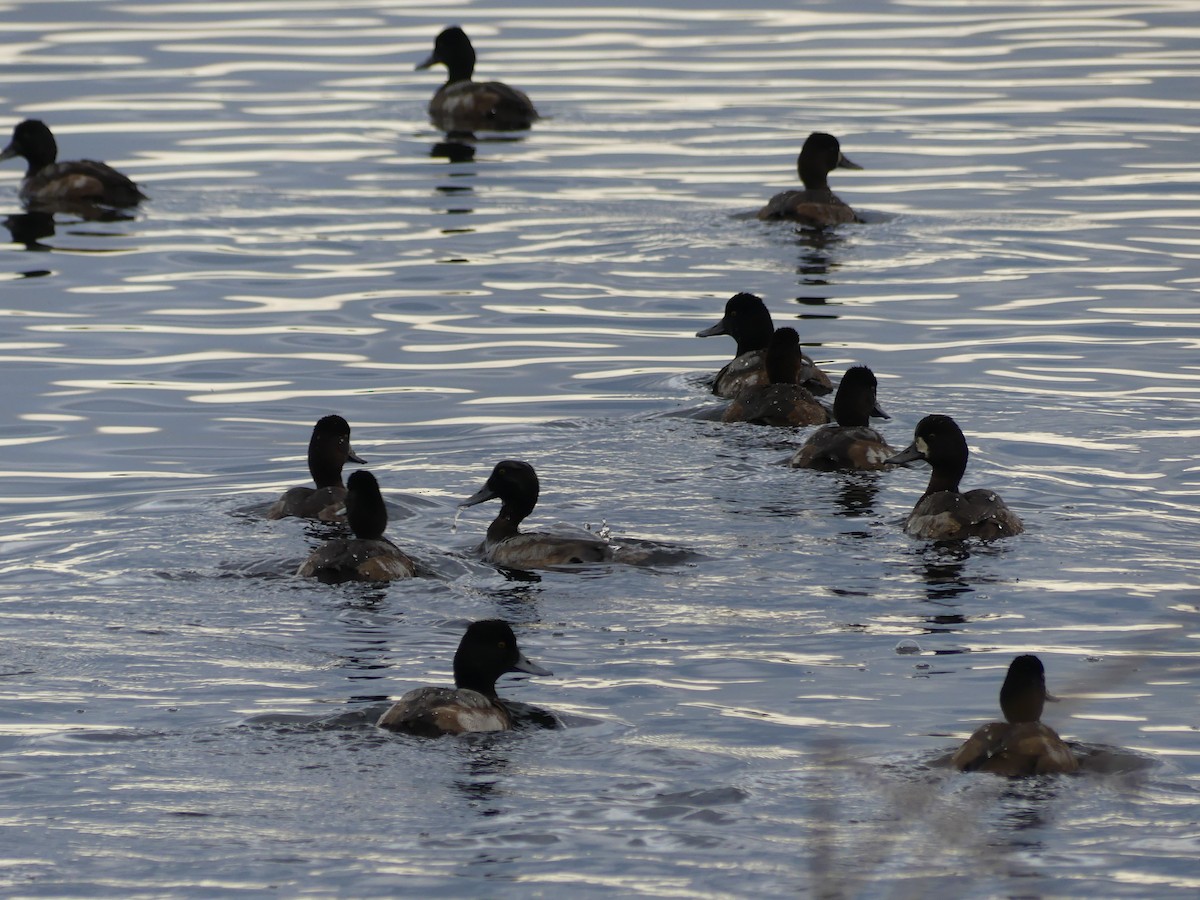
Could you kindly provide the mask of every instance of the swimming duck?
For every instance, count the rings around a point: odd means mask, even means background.
[[[340,415],[329,415],[318,420],[313,429],[307,452],[308,467],[316,487],[298,486],[289,489],[267,510],[266,519],[279,519],[292,516],[342,523],[346,518],[341,512],[346,496],[346,490],[342,478],[342,470],[347,460],[364,465],[366,461],[354,452],[350,444],[350,426]]]
[[[958,540],[973,537],[989,540],[1022,533],[1023,525],[1019,517],[1008,508],[1000,497],[990,490],[976,489],[963,493],[959,491],[959,484],[966,468],[968,449],[965,437],[955,420],[945,415],[929,415],[917,424],[912,445],[884,462],[894,465],[922,459],[930,463],[933,470],[926,490],[906,520],[904,528],[909,535],[928,540]]]
[[[22,156],[29,166],[19,188],[19,197],[24,203],[32,205],[48,205],[68,203],[85,203],[119,208],[133,206],[147,198],[130,179],[104,163],[90,160],[57,162],[57,144],[49,128],[41,120],[26,120],[15,126],[10,144],[0,153],[0,161]]]
[[[421,71],[441,62],[448,70],[448,80],[435,94],[428,107],[430,118],[439,129],[449,132],[507,131],[528,129],[540,116],[525,93],[500,82],[475,82],[471,80],[476,60],[475,51],[465,32],[457,25],[445,29],[436,37],[434,49],[430,56],[415,68]]]
[[[316,577],[324,583],[340,583],[346,581],[382,582],[414,576],[416,569],[412,560],[383,535],[387,522],[387,512],[375,477],[367,470],[357,470],[351,474],[347,482],[345,502],[347,520],[354,534],[354,538],[333,538],[314,550],[296,573],[304,577]]]
[[[828,410],[816,400],[808,390],[794,382],[794,375],[800,362],[799,337],[794,328],[785,327],[775,330],[766,351],[766,365],[769,384],[743,388],[731,402],[722,416],[723,422],[743,422],[781,427],[827,423],[830,419]]]
[[[951,759],[951,764],[961,771],[981,771],[1008,776],[1036,775],[1074,772],[1080,767],[1077,758],[1054,730],[1039,722],[1047,696],[1043,663],[1035,655],[1023,655],[1015,658],[1010,665],[1000,692],[1000,705],[1006,721],[990,723],[976,730]]]
[[[736,357],[719,371],[713,384],[713,394],[730,399],[736,396],[743,388],[769,384],[766,368],[766,349],[775,331],[771,316],[762,299],[755,295],[743,292],[735,295],[727,301],[722,319],[714,325],[697,332],[695,336],[731,335],[737,343]],[[819,396],[832,392],[831,380],[806,355],[800,353],[796,371],[790,380],[805,387],[812,394]]]
[[[497,565],[517,569],[543,568],[571,564],[608,562],[613,559],[613,546],[598,539],[555,535],[537,532],[521,533],[518,525],[534,510],[540,491],[539,480],[532,466],[524,461],[504,460],[496,464],[484,487],[459,505],[464,508],[476,505],[495,498],[501,499],[502,505],[498,515],[488,528],[483,546],[485,559]]]
[[[835,424],[826,425],[813,433],[791,459],[789,464],[793,467],[811,468],[826,471],[842,469],[861,470],[877,470],[885,467],[887,459],[895,455],[896,451],[869,423],[869,417],[891,418],[877,404],[877,380],[870,368],[863,366],[855,366],[847,370],[839,384],[833,405]]]
[[[379,727],[431,737],[453,734],[503,731],[512,729],[512,715],[496,693],[495,682],[502,675],[512,671],[550,677],[551,672],[531,662],[519,649],[511,627],[501,619],[477,621],[469,625],[456,651],[453,662],[455,688],[420,687],[406,693],[376,722]]]
[[[790,220],[816,226],[827,226],[861,221],[852,209],[829,189],[827,175],[836,168],[859,170],[863,168],[845,157],[836,138],[828,134],[817,132],[807,138],[798,157],[797,166],[804,190],[777,193],[756,215],[761,220]]]

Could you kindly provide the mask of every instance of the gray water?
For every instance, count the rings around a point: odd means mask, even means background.
[[[809,2],[797,11],[678,0],[653,7],[305,2],[84,2],[3,3],[0,26],[3,126],[37,116],[55,128],[63,158],[106,158],[153,197],[130,221],[10,220],[18,240],[0,247],[5,479],[0,496],[0,885],[20,896],[296,895],[387,896],[1193,896],[1200,885],[1200,661],[1196,540],[1200,486],[1199,28],[1193,2]],[[841,477],[778,466],[805,433],[692,419],[712,401],[704,380],[733,354],[732,340],[693,338],[738,290],[757,292],[835,377],[856,361],[876,370],[891,443],[903,447],[923,414],[953,414],[973,450],[965,487],[994,487],[1026,521],[1027,534],[988,546],[934,547],[904,536],[900,523],[926,484],[926,469]],[[305,476],[304,451],[313,421],[341,412],[393,507],[389,532],[430,574],[408,582],[330,587],[289,574],[325,532],[298,520],[264,521],[254,511]],[[555,677],[502,682],[502,695],[553,711],[567,727],[436,742],[377,732],[370,723],[391,696],[450,678],[449,659],[467,621],[499,616],[513,622],[525,652]],[[683,565],[505,575],[474,555],[495,505],[454,513],[500,458],[529,459],[543,480],[533,526],[561,523],[679,544],[697,553]],[[1018,782],[949,772],[929,764],[997,710],[997,688],[1013,654],[1039,653],[1055,695],[1045,720],[1104,761],[1079,775]],[[440,76],[411,70],[450,21],[474,37],[481,78],[499,77],[529,92],[547,118],[526,135],[477,142],[471,161],[451,162],[423,110]],[[833,188],[868,221],[821,235],[740,218],[795,181],[795,153],[812,130],[833,132],[863,171],[834,173]],[[18,162],[0,166],[0,212],[17,216]]]

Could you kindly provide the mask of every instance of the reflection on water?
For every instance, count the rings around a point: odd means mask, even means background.
[[[3,224],[0,360],[9,379],[0,516],[3,636],[0,741],[8,879],[63,893],[95,892],[107,858],[130,892],[168,894],[181,879],[231,893],[282,884],[346,896],[404,888],[420,894],[796,894],[821,884],[872,895],[917,882],[927,894],[1112,893],[1110,875],[1159,895],[1194,895],[1194,852],[1180,845],[1194,790],[1195,606],[1197,273],[1192,4],[903,4],[874,0],[782,10],[686,6],[490,9],[467,3],[453,17],[487,38],[487,62],[536,96],[546,119],[513,140],[437,134],[427,123],[428,81],[409,72],[447,11],[375,1],[208,6],[136,0],[119,4],[9,5],[0,46],[18,117],[43,117],[74,146],[99,146],[154,197],[133,219],[22,209],[16,169],[0,169]],[[706,382],[731,354],[691,337],[735,291],[765,296],[776,321],[794,323],[833,377],[864,360],[878,373],[895,436],[936,410],[971,425],[970,485],[996,485],[1030,529],[1008,546],[928,546],[901,533],[914,488],[896,473],[832,477],[777,465],[805,436],[717,426],[687,412],[710,402]],[[315,538],[301,522],[267,522],[253,510],[296,479],[295,429],[333,411],[346,416],[380,479],[406,492],[392,529],[428,576],[379,588],[312,585],[290,575]],[[995,706],[996,674],[1018,652],[1040,652],[1069,689],[1071,739],[1156,761],[1135,791],[1102,766],[1071,779],[1015,784],[961,777],[923,764]],[[482,465],[504,458],[536,459],[555,515],[698,551],[685,565],[532,572],[500,571],[479,561],[478,533],[452,534],[453,507]],[[477,741],[402,741],[373,729],[385,694],[451,677],[446,647],[468,620],[507,617],[560,674],[539,686],[513,679],[505,695],[543,704],[567,725]],[[817,231],[751,219],[803,135],[818,127],[845,137],[871,163],[846,194],[865,223]]]

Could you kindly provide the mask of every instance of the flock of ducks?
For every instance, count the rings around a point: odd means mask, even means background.
[[[697,336],[729,335],[737,342],[735,358],[715,375],[713,393],[730,401],[721,414],[722,421],[790,427],[820,425],[790,459],[790,466],[823,470],[880,470],[923,459],[933,468],[928,486],[903,525],[909,535],[928,540],[997,539],[1022,532],[1022,522],[992,490],[960,491],[969,453],[961,428],[947,415],[929,415],[918,422],[911,445],[897,453],[870,424],[870,417],[889,418],[877,405],[877,379],[867,366],[854,366],[844,373],[831,407],[819,398],[834,391],[829,377],[801,351],[798,333],[791,327],[776,328],[761,298],[741,292],[728,300],[721,320]],[[315,423],[308,449],[308,466],[314,485],[291,488],[265,511],[268,519],[299,517],[347,525],[352,535],[328,539],[305,559],[297,574],[327,581],[388,581],[417,575],[417,564],[384,535],[388,516],[377,480],[368,470],[356,470],[343,483],[342,472],[346,462],[365,463],[350,446],[350,426],[343,417],[329,414]],[[496,694],[495,683],[504,673],[552,674],[525,658],[508,623],[486,619],[469,625],[453,658],[455,688],[423,687],[404,694],[378,721],[379,727],[423,735],[499,731],[513,727],[509,708]],[[949,760],[959,770],[1018,775],[1073,772],[1079,765],[1070,748],[1040,718],[1047,695],[1042,663],[1033,655],[1014,658],[999,695],[1005,720],[980,727]],[[520,531],[520,526],[536,506],[540,485],[532,465],[521,460],[497,462],[484,486],[459,505],[465,508],[499,498],[501,505],[480,549],[485,561],[515,570],[622,561],[621,549],[600,538]],[[454,25],[438,34],[432,53],[416,69],[445,65],[449,76],[429,102],[431,122],[450,135],[528,129],[540,116],[526,94],[500,82],[474,82],[475,51],[464,30]],[[52,210],[82,203],[117,209],[133,207],[147,198],[134,182],[104,163],[89,160],[58,162],[55,137],[42,121],[19,122],[0,161],[20,157],[28,163],[18,196],[31,209]],[[777,193],[756,213],[759,220],[789,220],[816,228],[862,221],[828,186],[828,174],[838,168],[861,169],[844,155],[835,136],[817,132],[806,139],[796,163],[803,189]]]

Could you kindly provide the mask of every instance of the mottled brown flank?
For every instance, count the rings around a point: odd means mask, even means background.
[[[1075,772],[1079,766],[1078,760],[1053,729],[1039,722],[992,722],[976,730],[951,759],[952,764],[961,771],[979,771],[1008,776],[1023,776]]]
[[[886,468],[885,461],[896,453],[876,430],[868,426],[848,426],[828,425],[813,433],[789,462],[792,467],[830,471],[843,469],[871,471]]]
[[[469,80],[447,83],[438,90],[430,102],[428,111],[432,121],[439,129],[450,132],[470,132],[480,130],[527,130],[539,116],[528,97],[521,91],[499,82],[474,82]]]
[[[297,574],[304,577],[316,577],[325,582],[334,583],[349,581],[382,582],[414,576],[416,569],[412,560],[387,539],[342,538],[328,541],[316,549],[300,567]]]
[[[266,518],[275,520],[290,517],[310,518],[328,522],[341,523],[347,521],[342,513],[345,504],[346,490],[344,486],[333,486],[321,488],[298,486],[290,489],[267,510]]]
[[[714,381],[713,394],[732,400],[744,389],[770,384],[766,366],[766,350],[755,350],[738,356],[719,371]],[[813,395],[822,396],[832,392],[832,383],[827,374],[823,371],[806,355],[801,354],[795,382]]]
[[[830,421],[829,413],[807,390],[797,385],[781,384],[770,384],[764,386],[745,389],[731,402],[722,417],[723,422],[743,422],[780,427],[822,424]]]
[[[793,190],[779,193],[772,197],[765,206],[758,211],[757,216],[760,220],[787,220],[821,226],[855,223],[861,221],[850,207],[829,190]]]
[[[27,203],[48,202],[85,202],[100,203],[112,206],[136,206],[144,196],[130,179],[103,163],[89,160],[71,162],[53,163],[43,167],[22,182],[19,192],[20,198]]]
[[[964,493],[940,491],[924,495],[918,502],[906,520],[905,530],[909,535],[926,540],[958,540],[972,537],[989,540],[1023,533],[1023,524],[1020,518],[1006,506],[1001,498],[993,492],[985,489],[977,489]]]
[[[386,729],[433,737],[445,734],[459,734],[511,730],[512,723],[510,714],[500,701],[491,699],[474,690],[431,687],[421,687],[407,692],[378,719],[377,725]]]
[[[613,560],[613,548],[602,541],[531,532],[518,534],[495,541],[486,541],[484,549],[486,559],[493,564],[515,569],[526,569],[575,564],[608,562]]]

